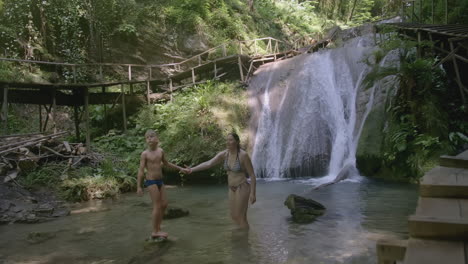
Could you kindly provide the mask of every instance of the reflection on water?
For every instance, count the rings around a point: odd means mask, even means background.
[[[249,208],[250,231],[242,231],[233,226],[229,217],[227,202],[227,188],[223,186],[205,186],[168,189],[169,204],[190,210],[190,217],[163,221],[163,229],[170,233],[170,241],[152,246],[145,242],[151,230],[149,197],[139,197],[133,194],[125,195],[116,201],[106,201],[101,205],[112,209],[99,212],[73,215],[50,222],[31,225],[20,224],[0,226],[0,263],[188,263],[230,264],[235,263],[360,263],[376,263],[375,243],[379,238],[406,237],[407,216],[413,212],[416,204],[417,192],[415,186],[377,182],[365,180],[361,182],[343,182],[318,190],[312,190],[311,186],[297,181],[259,182],[257,192],[257,203]],[[291,192],[317,200],[327,207],[326,213],[312,224],[301,225],[291,222],[289,210],[282,204]],[[39,244],[29,244],[26,239],[29,232],[54,232],[55,237]]]

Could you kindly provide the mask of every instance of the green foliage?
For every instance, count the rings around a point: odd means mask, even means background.
[[[395,96],[387,102],[386,110],[389,117],[389,121],[384,130],[383,152],[383,165],[390,170],[395,177],[409,181],[417,181],[440,154],[456,152],[465,144],[467,123],[465,118],[467,114],[459,98],[458,90],[448,86],[445,73],[441,68],[435,67],[436,61],[432,58],[417,58],[416,53],[416,43],[409,41],[403,41],[395,38],[385,42],[381,50],[374,52],[372,59],[367,60],[376,62],[373,69],[366,78],[365,83],[369,86],[376,81],[388,76],[396,76],[397,83],[389,93]],[[381,66],[379,62],[389,50],[398,50],[401,64],[393,67]]]
[[[104,151],[113,153],[123,158],[127,165],[129,175],[136,175],[139,164],[140,153],[145,149],[144,133],[148,129],[154,129],[159,133],[160,145],[165,151],[168,160],[179,165],[185,164],[190,165],[198,164],[211,158],[224,148],[226,133],[235,130],[242,136],[248,134],[244,131],[247,126],[248,110],[246,103],[246,92],[234,84],[226,83],[208,83],[179,93],[173,103],[151,105],[143,107],[139,113],[134,117],[136,126],[125,135],[118,135],[111,133],[96,139],[96,145]],[[211,176],[220,178],[224,175],[220,170],[214,170]]]
[[[54,189],[59,187],[61,182],[61,174],[65,169],[67,165],[60,163],[47,163],[49,164],[42,165],[41,168],[25,175],[21,175],[18,179],[20,184],[28,188],[31,188],[39,186],[45,186],[50,188],[54,188]]]

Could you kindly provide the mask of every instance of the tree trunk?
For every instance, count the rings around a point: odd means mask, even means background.
[[[252,12],[254,10],[253,3],[254,5],[253,1],[255,0],[248,0],[249,8],[250,11]]]
[[[354,1],[351,11],[350,15],[347,21],[348,22],[349,20],[350,22],[353,16],[354,11],[357,3],[357,0],[354,0]]]

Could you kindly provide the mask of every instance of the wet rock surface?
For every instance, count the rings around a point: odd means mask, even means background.
[[[294,194],[290,194],[287,198],[283,205],[287,206],[291,210],[292,220],[297,223],[308,223],[313,222],[316,218],[320,216],[325,212],[326,208],[321,204],[311,199],[308,199]]]
[[[181,208],[175,207],[168,207],[165,212],[164,216],[162,217],[165,219],[171,219],[183,217],[189,215],[189,211]]]
[[[35,223],[47,221],[59,217],[69,215],[70,211],[65,202],[61,201],[49,190],[40,190],[30,191],[25,189],[13,182],[4,183],[4,177],[0,175],[0,224],[19,223]]]

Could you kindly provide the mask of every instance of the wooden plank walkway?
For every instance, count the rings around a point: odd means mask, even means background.
[[[456,156],[442,156],[440,160],[440,166],[434,168],[423,176],[420,188],[420,196],[415,214],[409,217],[409,230],[410,238],[406,241],[378,241],[377,246],[379,264],[395,263],[397,261],[407,264],[468,264],[468,150]]]

